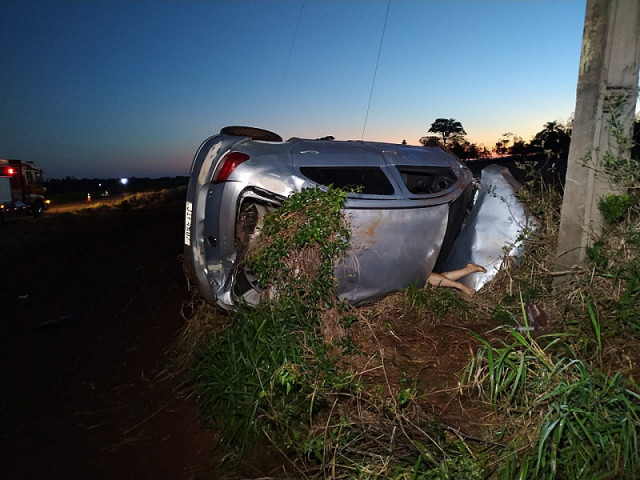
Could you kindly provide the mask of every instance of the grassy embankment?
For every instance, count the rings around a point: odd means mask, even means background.
[[[637,162],[606,153],[601,164],[622,192],[602,199],[600,206],[606,225],[605,232],[589,251],[589,265],[572,273],[570,282],[554,288],[552,275],[561,196],[531,172],[520,197],[541,220],[536,235],[528,240],[523,264],[506,266],[495,280],[470,301],[447,289],[412,288],[365,307],[351,308],[333,297],[333,264],[345,251],[349,233],[340,209],[345,196],[341,191],[308,190],[292,197],[264,223],[262,247],[247,256],[266,288],[264,301],[255,309],[241,308],[231,319],[219,315],[212,307],[198,303],[185,331],[184,343],[195,372],[193,377],[203,419],[217,429],[231,459],[255,458],[256,449],[277,452],[270,474],[295,477],[433,479],[530,478],[534,479],[636,478],[640,472],[638,433],[640,426],[640,397],[636,383],[640,353],[640,175]],[[549,319],[544,332],[528,330],[527,304],[542,307]],[[626,139],[619,130],[616,138],[624,149]]]

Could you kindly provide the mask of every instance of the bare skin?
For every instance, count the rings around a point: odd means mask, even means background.
[[[462,269],[456,270],[449,272],[444,272],[441,274],[435,273],[431,273],[427,280],[432,285],[435,287],[443,286],[458,289],[468,296],[472,296],[475,294],[475,290],[464,285],[457,281],[461,278],[472,273],[481,272],[486,274],[486,269],[478,264],[469,263]]]

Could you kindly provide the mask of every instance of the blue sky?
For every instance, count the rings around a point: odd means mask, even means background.
[[[0,158],[30,159],[44,168],[46,177],[88,177],[185,175],[200,142],[226,125],[239,124],[267,128],[286,138],[334,135],[338,139],[361,139],[388,5],[386,0],[227,1],[129,0],[56,1],[0,0]],[[436,117],[452,117],[462,122],[470,140],[493,146],[503,132],[512,132],[528,140],[549,120],[566,121],[573,113],[586,0],[482,1],[391,0],[364,139],[417,144]]]

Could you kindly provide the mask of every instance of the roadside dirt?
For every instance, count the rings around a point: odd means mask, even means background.
[[[42,218],[21,220],[0,226],[0,377],[3,387],[0,399],[1,438],[0,463],[3,478],[20,479],[81,479],[211,479],[214,436],[198,423],[195,402],[180,388],[186,373],[168,374],[169,352],[184,323],[179,310],[188,294],[178,257],[182,243],[183,202],[174,202],[155,208],[82,215],[48,213]]]

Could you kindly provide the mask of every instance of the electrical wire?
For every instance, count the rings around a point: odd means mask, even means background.
[[[306,0],[304,0],[298,17],[296,26],[294,34],[292,38],[283,74],[281,78],[280,85],[276,96],[276,100],[274,105],[272,123],[275,122],[277,110],[279,105],[281,95],[286,77],[287,77],[288,71],[294,48],[297,38],[302,18],[306,3]]]
[[[371,102],[376,80],[379,63],[384,39],[386,30],[389,13],[390,8],[391,0],[388,0],[384,24],[381,36],[373,78],[369,97],[367,107],[363,128],[361,138],[363,140],[365,134]]]

